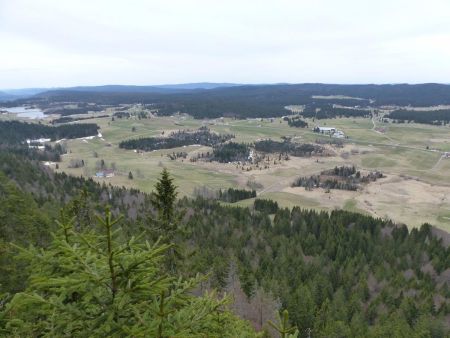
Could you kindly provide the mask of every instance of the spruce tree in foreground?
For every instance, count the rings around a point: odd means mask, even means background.
[[[297,338],[299,333],[298,329],[294,326],[290,326],[289,321],[289,314],[287,310],[285,310],[281,313],[278,313],[278,323],[276,324],[270,321],[269,320],[269,325],[279,334],[281,338]]]
[[[145,337],[251,337],[257,336],[248,324],[230,313],[226,308],[227,298],[217,299],[213,293],[195,298],[190,292],[203,278],[182,279],[165,273],[161,262],[171,245],[156,243],[152,245],[136,236],[123,243],[118,240],[121,230],[118,219],[113,219],[108,209],[103,217],[98,219],[99,230],[91,227],[80,232],[74,230],[74,219],[60,225],[61,229],[54,235],[54,240],[48,248],[43,249],[32,247],[28,249],[20,248],[22,258],[29,262],[31,273],[25,292],[17,293],[0,313],[0,335],[12,337]]]
[[[173,236],[173,233],[176,229],[175,220],[176,222],[175,204],[176,198],[178,194],[177,188],[173,182],[173,178],[171,178],[168,171],[165,167],[162,172],[160,177],[155,185],[155,189],[152,201],[153,204],[157,210],[158,214],[158,221],[161,223],[160,226],[165,233],[163,235],[169,239]]]
[[[176,235],[182,235],[182,229],[178,228],[184,212],[177,211],[175,206],[176,198],[178,194],[176,185],[173,183],[173,179],[166,168],[164,168],[159,179],[155,185],[155,190],[152,197],[152,203],[156,210],[157,214],[156,219],[152,217],[150,218],[150,222],[152,229],[151,233],[154,240],[159,240],[163,243],[174,243]],[[183,254],[179,245],[172,245],[167,251],[166,257],[164,262],[166,267],[172,274],[176,272],[178,263],[182,260]]]

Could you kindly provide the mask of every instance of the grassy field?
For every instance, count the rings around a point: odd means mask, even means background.
[[[291,207],[295,205],[323,210],[331,210],[337,208],[370,214],[379,217],[388,217],[415,227],[426,221],[450,232],[450,159],[440,159],[442,151],[450,150],[450,128],[415,124],[388,124],[366,118],[347,118],[323,120],[318,121],[321,126],[335,127],[343,131],[348,137],[343,148],[328,146],[335,152],[335,156],[314,158],[295,158],[264,170],[245,171],[233,164],[225,164],[171,160],[166,155],[175,151],[185,151],[190,157],[200,151],[211,151],[211,148],[194,146],[142,153],[120,149],[119,142],[130,138],[167,135],[171,131],[182,129],[196,129],[204,125],[217,132],[234,134],[237,142],[252,142],[259,139],[268,138],[279,140],[284,136],[296,137],[299,142],[313,142],[319,138],[329,140],[329,136],[316,134],[309,129],[291,128],[281,118],[240,120],[220,119],[208,121],[197,120],[183,116],[142,119],[123,119],[99,118],[84,121],[100,124],[102,136],[89,140],[81,139],[66,141],[69,152],[64,156],[59,170],[75,175],[94,177],[99,161],[103,159],[109,168],[115,168],[116,176],[98,181],[138,188],[144,191],[151,191],[162,168],[167,167],[175,178],[181,195],[192,195],[195,188],[206,187],[213,189],[233,187],[246,188],[249,181],[258,183],[261,187],[258,191],[258,197],[275,199],[282,206]],[[358,192],[333,191],[328,193],[319,190],[310,192],[300,188],[290,188],[291,184],[296,177],[310,175],[335,166],[345,164],[368,170],[380,170],[389,176],[387,180],[370,184]],[[84,159],[85,168],[70,168],[71,160]],[[252,205],[253,198],[236,204],[247,206]],[[127,179],[130,171],[133,175],[133,180]],[[311,128],[316,122],[309,120]],[[374,131],[374,122],[377,129],[385,132]]]

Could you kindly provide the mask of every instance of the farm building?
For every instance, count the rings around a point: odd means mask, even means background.
[[[114,177],[114,170],[106,169],[101,171],[96,172],[96,177],[101,178],[107,178]]]
[[[332,127],[323,127],[317,126],[314,130],[317,132],[327,134],[332,134],[336,132],[336,128]]]

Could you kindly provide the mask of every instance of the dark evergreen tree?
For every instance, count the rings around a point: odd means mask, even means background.
[[[10,302],[0,307],[0,335],[7,337],[153,337],[159,338],[216,336],[229,337],[256,337],[255,333],[248,325],[226,310],[227,298],[217,298],[213,292],[200,297],[193,296],[191,290],[196,287],[203,278],[199,276],[187,279],[164,273],[160,263],[171,244],[159,244],[149,245],[138,236],[122,242],[119,235],[118,219],[113,219],[111,213],[107,210],[104,217],[99,218],[99,232],[91,230],[82,232],[74,231],[71,222],[61,224],[61,228],[48,248],[42,249],[32,247],[28,249],[20,248],[22,258],[29,262],[31,271],[28,287],[25,291],[14,295]]]
[[[175,203],[177,195],[178,195],[177,188],[173,182],[173,179],[165,167],[162,172],[160,177],[155,185],[155,189],[152,200],[153,204],[157,210],[158,216],[158,220],[162,225],[163,229],[165,232],[163,235],[170,239],[173,235],[173,232],[176,231],[174,222],[175,220]]]

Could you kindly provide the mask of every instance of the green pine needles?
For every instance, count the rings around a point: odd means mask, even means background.
[[[26,291],[16,294],[0,313],[0,334],[13,337],[182,337],[255,337],[256,335],[247,322],[242,321],[227,310],[228,297],[219,298],[212,292],[196,298],[191,292],[204,277],[185,279],[166,273],[162,263],[172,244],[150,243],[139,236],[123,241],[121,235],[120,219],[114,219],[108,209],[98,218],[97,227],[76,231],[75,219],[60,223],[60,230],[55,233],[52,243],[45,249],[33,247],[27,249],[19,247],[20,257],[28,262],[31,272]]]
[[[283,310],[282,314],[278,313],[278,324],[275,324],[271,321],[269,321],[269,325],[279,334],[281,338],[297,338],[299,333],[299,332],[295,326],[290,326],[289,323],[289,315],[287,310]]]

